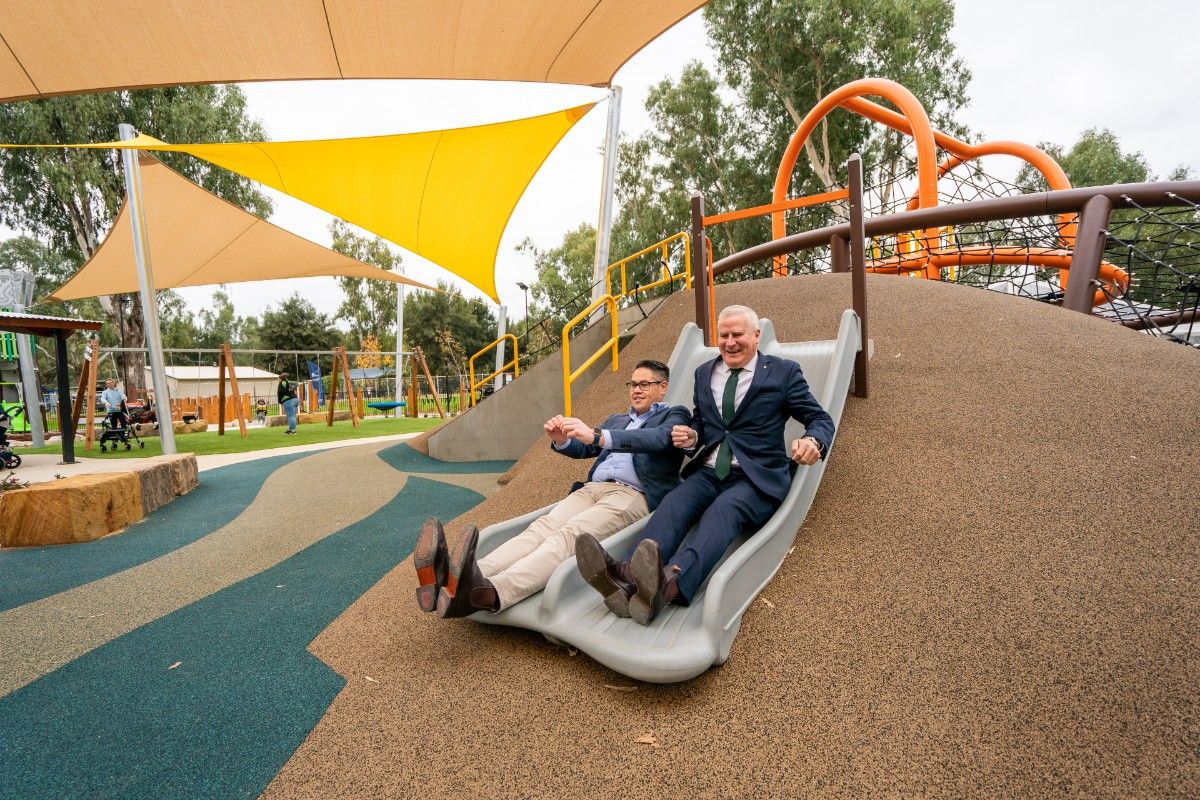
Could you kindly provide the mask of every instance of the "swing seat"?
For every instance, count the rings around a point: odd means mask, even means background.
[[[669,606],[647,627],[609,613],[601,597],[580,577],[574,556],[561,564],[552,575],[545,590],[499,613],[479,612],[470,617],[477,622],[522,627],[538,631],[551,641],[571,644],[619,673],[647,682],[668,683],[687,680],[727,660],[746,609],[779,569],[813,500],[828,460],[797,468],[790,491],[778,510],[762,528],[734,542],[688,607]],[[840,419],[853,373],[855,356],[864,345],[857,314],[844,312],[836,340],[793,343],[778,343],[770,320],[761,320],[760,352],[801,363],[813,394],[836,422]],[[716,356],[716,349],[705,346],[700,330],[692,323],[686,324],[669,362],[672,378],[665,402],[675,405],[690,405],[696,366]],[[482,557],[522,531],[552,506],[482,530],[478,550]],[[645,518],[604,540],[603,547],[620,558],[648,523]],[[802,425],[791,419],[784,430],[785,443],[802,435]]]

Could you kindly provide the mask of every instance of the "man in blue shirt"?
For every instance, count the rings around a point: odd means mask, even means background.
[[[585,532],[601,540],[648,514],[678,482],[683,453],[671,443],[672,426],[687,424],[691,414],[683,407],[661,403],[668,388],[669,368],[659,361],[646,360],[638,363],[629,382],[630,410],[612,417],[596,429],[575,418],[556,416],[543,425],[553,449],[571,458],[597,458],[585,482],[522,532],[482,559],[475,560],[478,531],[472,525],[450,554],[438,519],[426,521],[413,554],[420,584],[416,595],[422,610],[438,612],[441,617],[462,617],[480,610],[500,611],[543,589],[556,568],[574,553],[576,537]]]

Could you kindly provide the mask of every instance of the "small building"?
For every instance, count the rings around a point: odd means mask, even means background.
[[[218,378],[218,368],[214,366],[166,366],[165,369],[169,393],[172,398],[178,399],[215,396],[219,393]],[[239,392],[250,395],[252,400],[261,397],[267,398],[270,403],[275,401],[278,383],[278,374],[250,366],[236,365],[235,370]],[[150,368],[146,367],[146,387],[152,386]],[[226,392],[232,391],[226,378]]]

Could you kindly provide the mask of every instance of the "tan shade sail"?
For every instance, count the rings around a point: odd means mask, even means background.
[[[156,289],[276,279],[324,276],[357,277],[391,281],[428,289],[432,288],[395,273],[356,261],[277,227],[209,193],[151,157],[143,154],[140,159],[147,232]],[[91,260],[47,299],[66,300],[137,291],[138,285],[128,204],[122,208],[111,232]]]
[[[275,80],[355,78],[477,79],[546,82],[607,86],[620,66],[658,35],[705,3],[701,0],[203,0],[81,2],[77,0],[0,0],[0,101],[111,89],[183,84]]]

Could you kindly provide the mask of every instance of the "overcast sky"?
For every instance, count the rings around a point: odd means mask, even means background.
[[[973,76],[961,121],[986,138],[1071,144],[1090,126],[1112,129],[1127,150],[1141,151],[1160,178],[1182,163],[1200,177],[1200,154],[1195,131],[1200,129],[1200,92],[1194,55],[1200,36],[1200,4],[1189,0],[1141,0],[1137,2],[1042,0],[959,0],[954,39]],[[525,117],[608,97],[606,90],[533,84],[407,81],[330,81],[245,85],[251,114],[262,121],[272,140],[332,138],[419,131]],[[532,282],[532,261],[513,250],[528,235],[543,249],[557,245],[566,231],[597,219],[606,105],[603,101],[572,130],[542,167],[509,222],[497,259],[497,287],[512,317],[524,313],[519,281]],[[649,87],[666,76],[677,77],[688,58],[700,57],[713,69],[715,60],[707,48],[699,12],[673,28],[631,60],[615,77],[624,90],[621,112],[622,133],[633,136],[649,125],[642,105]],[[327,314],[335,312],[341,295],[333,278],[229,284],[239,314],[257,314],[296,290]],[[273,222],[327,246],[329,214],[267,189],[277,202]],[[405,251],[405,268],[410,276],[428,283],[451,278],[448,272]],[[180,290],[194,310],[208,303],[211,288]],[[486,191],[486,174],[480,174],[480,190]],[[1004,172],[1003,166],[988,164],[989,170]]]

